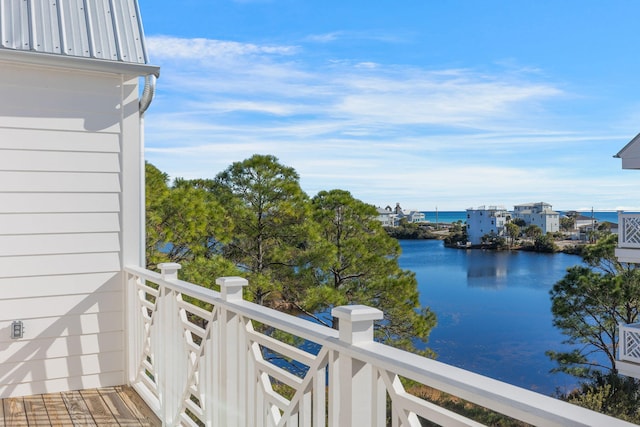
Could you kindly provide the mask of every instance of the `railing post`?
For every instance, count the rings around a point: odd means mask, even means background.
[[[337,409],[337,414],[333,414],[333,423],[342,426],[354,426],[361,425],[372,426],[379,425],[381,406],[379,388],[377,384],[378,380],[374,376],[373,367],[361,361],[340,352],[337,365],[338,373],[334,378],[339,382],[335,404],[340,405]],[[362,305],[339,306],[331,310],[333,316],[339,319],[339,340],[345,343],[357,346],[373,342],[374,320],[379,320],[383,318],[383,312],[377,309]],[[384,422],[384,415],[381,421]]]
[[[247,411],[254,408],[247,408],[248,394],[256,391],[247,390],[248,382],[253,380],[247,378],[247,356],[249,350],[246,343],[246,338],[243,320],[234,312],[224,307],[219,307],[220,317],[218,323],[220,329],[218,334],[219,340],[219,378],[220,424],[231,427],[239,427],[247,425]],[[228,302],[241,301],[243,297],[243,288],[248,285],[248,281],[240,277],[222,277],[215,280],[220,287],[221,297]]]
[[[178,272],[181,268],[181,265],[178,263],[162,263],[157,265],[158,267],[164,280],[178,280]]]
[[[166,286],[160,285],[157,306],[158,324],[155,340],[160,351],[155,353],[159,358],[160,366],[158,366],[159,379],[158,383],[159,389],[163,425],[172,425],[176,418],[182,404],[181,399],[187,372],[183,343],[184,339],[180,319],[176,293]],[[175,263],[162,263],[157,266],[160,270],[163,280],[174,281],[178,279],[178,272],[182,265]]]

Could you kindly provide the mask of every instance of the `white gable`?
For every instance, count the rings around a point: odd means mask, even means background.
[[[640,169],[640,134],[638,134],[621,150],[614,157],[622,159],[622,169]]]

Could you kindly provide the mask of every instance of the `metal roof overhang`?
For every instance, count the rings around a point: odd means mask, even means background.
[[[147,76],[152,75],[159,77],[161,67],[144,64],[121,62],[100,59],[53,54],[0,48],[0,61],[10,61],[15,63],[71,69],[83,71],[92,71],[133,76]]]

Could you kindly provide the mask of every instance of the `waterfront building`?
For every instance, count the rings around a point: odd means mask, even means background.
[[[136,0],[30,1],[0,0],[0,98],[7,101],[0,104],[0,315],[0,399],[0,425],[29,425],[298,426],[420,426],[424,419],[439,425],[479,425],[473,421],[405,390],[404,381],[437,390],[529,424],[549,426],[582,425],[631,426],[629,423],[374,341],[374,322],[382,321],[384,313],[374,308],[357,305],[334,307],[330,313],[340,321],[337,330],[243,300],[244,278],[218,277],[219,292],[178,279],[179,264],[160,264],[157,272],[144,268],[144,173],[142,117],[152,98],[158,68],[147,63],[140,14]],[[123,421],[123,407],[100,392],[71,390],[120,385],[129,385],[137,392],[133,409],[149,406],[158,419]],[[65,408],[64,398],[71,413],[62,421],[52,421],[48,409]],[[289,371],[276,362],[287,359],[298,368]]]
[[[620,373],[640,379],[640,323],[619,326],[619,336],[618,355],[616,363],[616,367]],[[618,246],[615,251],[616,256],[620,262],[640,264],[640,214],[634,213],[625,213],[621,211],[618,214]],[[640,169],[640,133],[619,152],[614,156],[621,159],[623,169]]]
[[[424,212],[413,210],[402,209],[399,203],[396,203],[396,207],[395,207],[394,211],[396,215],[396,220],[395,225],[398,225],[401,219],[406,219],[410,223],[421,223],[426,221],[426,218]]]
[[[542,230],[543,234],[558,232],[560,227],[559,220],[560,214],[552,210],[552,205],[544,202],[538,202],[516,205],[514,206],[513,217],[521,219],[525,222],[527,226],[534,225],[538,226]]]
[[[579,230],[588,228],[590,230],[595,230],[598,225],[598,221],[595,217],[591,216],[581,215],[583,214],[578,214],[573,217],[575,222],[574,227]]]
[[[395,225],[396,214],[392,211],[390,207],[385,208],[377,208],[377,220],[380,221],[383,226],[387,227],[391,227]]]
[[[467,229],[468,241],[473,245],[478,245],[482,243],[484,237],[488,235],[502,237],[506,235],[505,226],[510,217],[509,213],[503,206],[481,206],[477,208],[469,208],[466,210],[467,214]]]
[[[393,209],[389,206],[382,208],[377,208],[377,220],[381,222],[383,226],[395,227],[399,225],[401,220],[404,219],[410,223],[422,223],[426,222],[426,217],[424,212],[413,210],[408,210],[402,209],[399,203],[396,203],[396,207]]]

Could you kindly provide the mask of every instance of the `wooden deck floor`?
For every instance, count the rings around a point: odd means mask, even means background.
[[[133,389],[125,386],[105,388],[12,398],[0,399],[0,427],[23,427],[44,426],[48,427],[87,426],[126,426],[130,427],[145,426],[161,426],[160,422],[144,402]]]

